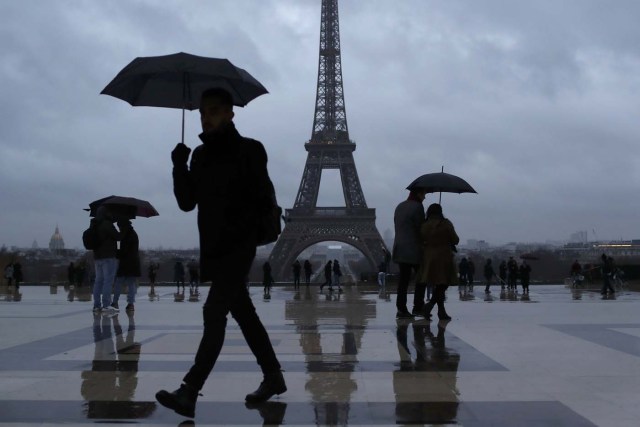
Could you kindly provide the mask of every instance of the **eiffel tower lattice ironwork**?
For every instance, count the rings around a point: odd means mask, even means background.
[[[356,145],[349,137],[343,90],[339,29],[338,0],[322,0],[319,57],[317,89],[312,137],[305,145],[308,155],[294,207],[285,211],[285,227],[272,252],[269,260],[276,278],[282,279],[288,277],[293,263],[303,250],[316,243],[334,241],[344,242],[358,249],[367,258],[373,271],[385,256],[386,247],[375,224],[375,209],[367,207],[353,157]],[[317,207],[322,170],[337,169],[340,173],[346,207]]]

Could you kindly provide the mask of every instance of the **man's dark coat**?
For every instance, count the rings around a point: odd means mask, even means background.
[[[236,264],[239,258],[255,257],[257,220],[268,212],[273,186],[267,172],[267,155],[263,146],[259,141],[242,137],[236,130],[232,123],[221,131],[201,133],[200,138],[203,144],[194,149],[190,165],[174,165],[173,173],[174,193],[179,206],[184,211],[190,211],[198,206],[198,224],[200,239],[200,269],[202,282],[213,280],[215,272]]]

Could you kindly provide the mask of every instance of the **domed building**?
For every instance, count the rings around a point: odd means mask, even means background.
[[[49,247],[50,251],[54,253],[59,253],[65,249],[65,246],[63,238],[59,231],[59,227],[56,225],[55,231],[50,240]]]

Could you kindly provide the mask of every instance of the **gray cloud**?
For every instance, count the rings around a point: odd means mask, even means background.
[[[374,0],[341,2],[341,24],[346,105],[351,137],[357,142],[356,161],[368,205],[377,208],[379,230],[392,228],[393,207],[407,195],[403,188],[418,174],[445,169],[470,181],[479,195],[443,195],[444,208],[463,238],[482,238],[492,241],[563,239],[572,231],[596,229],[599,238],[637,237],[639,202],[634,196],[640,184],[638,133],[640,81],[640,31],[633,18],[640,15],[640,4],[632,1],[607,2],[582,0],[559,2]],[[0,2],[0,80],[0,209],[0,243],[23,246],[35,239],[44,245],[58,222],[69,246],[79,246],[87,214],[81,210],[90,201],[113,193],[148,198],[161,211],[161,217],[136,222],[144,246],[196,246],[195,214],[180,213],[172,197],[169,153],[180,137],[180,114],[177,110],[137,108],[98,93],[132,58],[184,51],[205,56],[227,57],[262,81],[271,92],[236,113],[240,132],[264,141],[270,156],[269,166],[282,206],[292,207],[306,157],[303,144],[310,137],[315,96],[320,2],[315,0],[242,0],[231,2],[180,1],[82,2],[78,1],[44,2]],[[197,145],[198,116],[187,114],[187,145]],[[329,202],[340,199],[341,188],[323,188]]]

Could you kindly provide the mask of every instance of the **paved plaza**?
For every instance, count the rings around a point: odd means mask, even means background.
[[[270,300],[263,300],[261,287],[250,288],[253,300],[269,332],[284,369],[289,392],[257,407],[246,407],[243,397],[260,383],[261,373],[235,322],[231,319],[222,355],[203,391],[196,409],[195,425],[360,425],[567,426],[637,426],[640,415],[640,293],[624,290],[605,300],[597,291],[576,291],[564,286],[533,286],[530,295],[501,294],[497,286],[489,298],[479,285],[472,294],[453,287],[448,290],[448,312],[454,317],[451,322],[395,321],[395,295],[370,285],[346,286],[344,294],[320,294],[315,286],[296,291],[291,287],[275,287]],[[139,288],[135,314],[93,315],[89,292],[42,286],[21,288],[19,295],[0,287],[0,426],[117,424],[178,425],[188,420],[155,403],[154,394],[161,388],[175,389],[189,368],[202,331],[201,306],[209,287],[201,286],[202,296],[175,298],[172,287],[157,288],[157,297],[148,297],[148,287]]]

